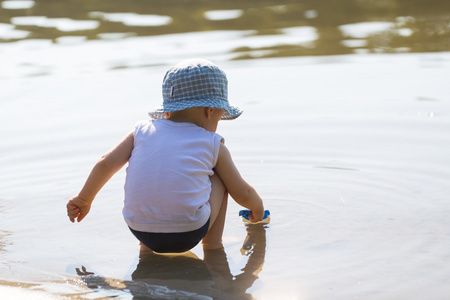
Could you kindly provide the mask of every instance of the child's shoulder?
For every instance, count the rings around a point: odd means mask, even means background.
[[[139,127],[151,125],[150,124],[154,121],[150,119],[151,120],[139,120],[135,122],[135,127]]]

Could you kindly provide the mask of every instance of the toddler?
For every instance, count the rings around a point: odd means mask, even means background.
[[[215,133],[219,120],[229,120],[237,118],[242,112],[238,107],[229,106],[227,80],[225,73],[211,62],[204,60],[188,60],[180,63],[169,69],[164,78],[162,87],[163,105],[149,113],[152,120],[138,122],[134,129],[96,163],[78,195],[70,199],[67,204],[67,212],[71,222],[83,220],[89,212],[92,203],[96,195],[109,179],[127,163],[123,215],[125,220],[131,231],[141,243],[141,250],[151,250],[161,253],[185,252],[193,248],[201,241],[205,250],[222,248],[222,237],[226,213],[228,194],[240,205],[250,210],[249,218],[251,222],[258,222],[263,218],[264,209],[262,200],[253,187],[248,184],[240,175],[221,136]]]

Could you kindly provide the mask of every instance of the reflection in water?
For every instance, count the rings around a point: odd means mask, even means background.
[[[11,245],[11,242],[7,239],[11,234],[10,232],[6,231],[0,229],[0,274],[1,273],[4,271],[1,271],[4,268],[8,268],[7,262],[5,261],[3,257],[7,246]],[[1,286],[1,282],[0,284]]]
[[[12,243],[8,238],[11,234],[11,232],[7,231],[2,228],[0,228],[0,273],[4,273],[3,269],[8,269],[8,262],[4,260],[4,256],[6,249],[6,247],[12,244]],[[1,215],[4,213],[4,207],[0,205],[0,218],[4,216]],[[0,286],[3,284],[1,280],[0,282]]]
[[[231,273],[226,254],[223,249],[204,251],[204,260],[199,259],[192,251],[181,254],[158,254],[151,252],[141,252],[138,266],[132,274],[132,281],[119,281],[115,279],[110,279],[94,275],[83,267],[76,270],[89,288],[101,293],[106,291],[124,293],[131,293],[135,299],[171,299],[175,298],[192,299],[253,299],[252,295],[245,293],[258,278],[263,266],[265,258],[266,240],[265,228],[260,224],[247,226],[247,236],[241,249],[241,254],[249,257],[242,273],[235,276]]]
[[[1,228],[0,229],[0,258],[2,254],[6,249],[5,249],[10,243],[7,239],[7,237],[11,235],[11,233]],[[0,205],[0,217],[2,217],[2,215],[4,212],[4,207]],[[1,265],[1,260],[0,263]]]
[[[271,39],[283,34],[284,29],[299,27],[314,27],[319,34],[313,43],[304,44],[300,41],[279,44],[272,46],[244,49],[245,45],[235,48],[235,58],[312,55],[344,54],[358,52],[429,52],[450,50],[450,2],[445,0],[385,0],[381,1],[371,0],[312,0],[294,1],[290,0],[246,1],[209,1],[191,0],[181,1],[177,0],[161,1],[156,0],[136,1],[101,0],[97,1],[83,0],[36,0],[34,1],[2,1],[0,8],[0,41],[12,42],[24,39],[47,39],[57,42],[63,36],[80,36],[87,40],[102,39],[113,36],[123,38],[134,36],[149,36],[176,33],[232,30],[237,31],[252,31],[254,35],[261,36]],[[363,31],[381,23],[385,26],[362,36],[353,30],[349,33],[345,26],[354,25],[356,29]]]
[[[6,239],[10,234],[9,232],[2,230],[0,230],[0,256],[4,250],[5,252],[5,247],[9,244],[7,240]]]

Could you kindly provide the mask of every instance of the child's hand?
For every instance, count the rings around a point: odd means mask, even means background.
[[[250,211],[249,216],[249,220],[253,223],[255,223],[262,220],[264,216],[264,210],[260,211]]]
[[[67,213],[72,224],[75,220],[75,219],[79,222],[89,213],[91,205],[91,202],[89,202],[76,196],[75,196],[68,201],[67,206]]]

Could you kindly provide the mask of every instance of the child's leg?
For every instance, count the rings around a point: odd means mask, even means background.
[[[139,242],[140,248],[140,252],[144,253],[145,252],[154,252],[144,244],[141,242]]]
[[[208,232],[202,241],[204,251],[205,250],[209,250],[218,249],[223,247],[222,242],[222,235],[223,233],[225,220],[227,207],[228,193],[220,177],[215,173],[211,178],[211,184],[212,188],[209,202],[210,202],[211,211],[210,222],[210,226]]]

